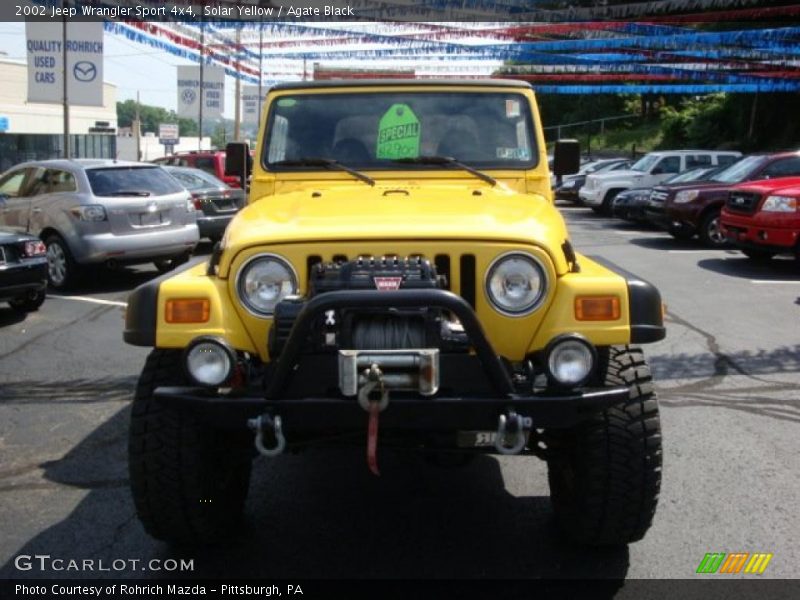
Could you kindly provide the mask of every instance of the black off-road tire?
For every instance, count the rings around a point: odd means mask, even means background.
[[[200,421],[189,411],[165,406],[152,397],[155,387],[186,384],[182,369],[180,351],[155,349],[148,357],[138,382],[133,405],[129,438],[129,461],[130,483],[137,514],[147,532],[155,538],[176,544],[208,544],[222,541],[238,531],[248,490],[253,454],[252,437],[245,431],[241,432],[216,429]]]
[[[637,541],[643,537],[650,526],[655,512],[660,488],[662,457],[659,412],[649,368],[640,349],[626,346],[605,349],[600,354],[600,364],[596,384],[608,386],[627,386],[630,391],[629,399],[595,415],[589,420],[570,430],[553,430],[546,432],[548,451],[548,472],[552,503],[558,524],[577,543],[591,545],[621,545]]]

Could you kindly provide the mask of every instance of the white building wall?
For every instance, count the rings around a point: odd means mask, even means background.
[[[17,134],[63,134],[63,112],[61,104],[27,103],[27,66],[25,62],[6,59],[0,59],[0,116],[8,117],[9,127],[6,133]],[[117,127],[117,117],[116,110],[117,92],[115,84],[103,83],[103,107],[70,105],[70,134],[88,134],[89,127],[94,127],[96,121],[106,121],[112,129]]]
[[[165,156],[165,147],[159,143],[159,139],[153,135],[142,135],[140,145],[142,161],[148,161]],[[116,140],[118,159],[136,161],[136,137],[118,136]],[[198,150],[198,137],[181,136],[180,143],[173,147],[173,152],[185,152]],[[202,140],[202,150],[211,150],[211,142],[210,137],[205,136]]]

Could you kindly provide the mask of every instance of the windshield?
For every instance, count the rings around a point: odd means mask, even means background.
[[[158,196],[177,193],[183,190],[180,184],[161,168],[154,165],[154,167],[119,167],[96,169],[88,169],[86,172],[90,185],[95,196]]]
[[[659,156],[655,155],[646,155],[633,164],[630,168],[632,170],[642,172],[649,172],[650,169],[659,158]]]
[[[675,183],[697,181],[707,176],[718,169],[715,168],[701,168],[697,169],[693,169],[674,175],[663,182],[671,184]]]
[[[716,174],[709,180],[722,183],[737,183],[745,180],[749,173],[767,159],[763,156],[750,156],[742,159]]]
[[[306,158],[331,159],[348,166],[363,169],[436,168],[424,161],[398,164],[397,160],[431,156],[451,157],[477,168],[530,168],[536,165],[538,155],[528,100],[518,93],[434,92],[372,92],[368,93],[302,94],[280,97],[271,106],[268,134],[262,157],[266,168],[281,170],[303,168],[303,165],[275,164],[284,161],[296,161]]]

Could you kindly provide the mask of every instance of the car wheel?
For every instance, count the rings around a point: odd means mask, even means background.
[[[606,194],[600,207],[598,213],[605,216],[611,216],[612,212],[613,201],[615,197],[619,194],[620,190],[609,190]]]
[[[137,514],[147,532],[155,538],[172,543],[204,544],[222,540],[235,533],[240,522],[249,485],[252,459],[254,455],[252,438],[247,431],[230,431],[218,429],[199,421],[191,411],[166,405],[153,399],[153,391],[160,386],[189,384],[182,372],[182,351],[155,349],[148,357],[138,382],[133,402],[129,438],[129,461],[130,483]]]
[[[686,241],[691,240],[695,236],[695,232],[692,228],[682,225],[670,225],[667,231],[674,238],[681,241]]]
[[[15,298],[9,301],[11,308],[19,312],[27,313],[37,311],[44,302],[46,297],[46,293],[44,290],[40,290],[21,297]]]
[[[187,262],[189,258],[187,254],[183,254],[169,259],[160,259],[153,262],[154,265],[160,273],[166,273]]]
[[[63,290],[73,285],[78,280],[79,274],[79,267],[72,257],[71,253],[65,241],[58,235],[55,234],[48,237],[45,241],[48,264],[48,279],[50,287],[57,290]]]
[[[742,253],[746,256],[751,260],[759,262],[767,262],[771,260],[777,253],[765,250],[748,248],[749,249],[741,249]]]
[[[552,503],[558,524],[575,542],[592,545],[620,545],[640,540],[651,525],[656,508],[660,488],[662,456],[659,412],[649,368],[640,349],[628,347],[611,347],[601,354],[601,372],[595,383],[610,387],[627,386],[630,392],[628,400],[612,406],[572,429],[546,431],[548,473]]]
[[[728,245],[728,240],[721,228],[721,217],[719,211],[710,211],[702,220],[699,232],[699,236],[701,240],[706,246],[714,248],[720,248]]]

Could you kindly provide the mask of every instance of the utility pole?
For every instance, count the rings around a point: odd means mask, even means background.
[[[135,110],[135,117],[133,125],[134,127],[134,132],[136,143],[136,161],[142,161],[141,144],[141,128],[140,105],[140,94],[138,90],[137,91]]]
[[[200,50],[199,93],[199,116],[198,123],[199,127],[198,146],[198,151],[202,151],[203,125],[203,106],[205,101],[204,86],[204,65],[205,61],[204,54],[204,23],[201,19],[200,27]]]
[[[62,48],[63,90],[62,94],[63,100],[63,146],[64,158],[68,159],[71,157],[70,136],[70,119],[68,93],[68,66],[67,43],[68,39],[67,30],[67,18],[65,15],[62,24]],[[62,7],[66,8],[67,0],[62,0]]]
[[[258,96],[258,112],[257,119],[261,119],[263,90],[262,92],[263,82],[263,22],[259,22],[259,73]]]
[[[235,96],[234,135],[234,141],[240,141],[241,103],[241,81],[239,75],[239,69],[240,63],[238,58],[234,64],[235,72]],[[236,35],[236,52],[238,55],[241,51],[241,29],[237,24]]]

